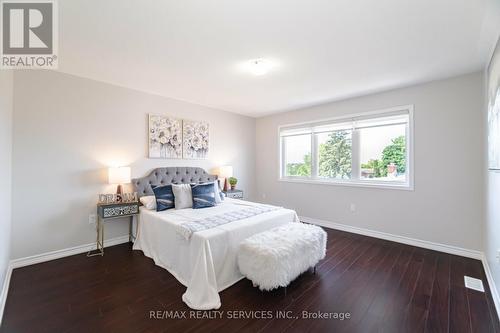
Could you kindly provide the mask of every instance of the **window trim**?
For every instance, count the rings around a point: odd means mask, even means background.
[[[414,177],[415,173],[414,166],[414,105],[410,104],[388,108],[333,117],[320,119],[316,120],[282,125],[278,126],[278,171],[279,169],[278,181],[284,182],[317,184],[322,185],[345,186],[371,188],[407,190],[414,191]],[[403,111],[408,112],[408,118],[406,148],[407,153],[406,182],[392,182],[367,180],[357,179],[353,180],[337,179],[328,179],[317,177],[283,176],[285,171],[284,161],[284,157],[285,152],[283,148],[281,135],[282,129],[316,124],[323,122],[349,120],[353,118],[369,116],[374,118],[398,111]],[[311,154],[317,149],[314,147],[316,139],[314,133],[311,137]],[[314,158],[310,166],[314,168]]]

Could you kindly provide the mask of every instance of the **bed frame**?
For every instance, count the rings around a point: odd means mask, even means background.
[[[209,175],[204,169],[197,167],[165,167],[161,168],[157,168],[150,172],[150,174],[142,178],[132,179],[133,190],[137,192],[139,198],[143,196],[154,195],[151,185],[185,184],[207,182],[217,180],[217,175]]]

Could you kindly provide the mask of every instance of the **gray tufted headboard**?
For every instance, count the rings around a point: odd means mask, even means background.
[[[154,169],[149,175],[144,177],[135,179],[132,180],[132,184],[139,197],[150,195],[154,195],[151,185],[165,185],[175,183],[181,184],[182,183],[186,183],[186,184],[213,181],[217,179],[217,176],[208,174],[204,169],[197,167],[166,167]]]

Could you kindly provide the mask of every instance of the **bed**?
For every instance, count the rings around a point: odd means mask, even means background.
[[[227,198],[223,202],[215,207],[196,209],[169,210],[158,212],[141,207],[136,238],[133,249],[143,251],[144,255],[154,260],[155,264],[167,270],[182,284],[188,288],[181,298],[190,308],[198,310],[218,309],[221,305],[219,292],[231,286],[243,278],[237,267],[237,250],[241,241],[255,234],[284,224],[299,221],[295,211],[278,207],[260,214],[251,216],[205,230],[193,232],[189,238],[183,237],[179,230],[183,223],[219,215],[263,206],[257,203]],[[132,184],[140,197],[153,194],[151,185],[165,185],[173,183],[199,183],[217,180],[217,176],[208,174],[204,169],[193,167],[167,167],[153,170],[148,176],[132,180]]]

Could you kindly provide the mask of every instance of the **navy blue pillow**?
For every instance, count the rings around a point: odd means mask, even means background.
[[[151,186],[156,198],[157,210],[158,211],[162,211],[173,208],[175,207],[174,196],[172,189],[172,185],[166,185],[164,186]]]
[[[215,196],[215,188],[213,183],[209,183],[205,184],[199,184],[191,185],[193,202],[193,209],[205,208],[209,207],[213,207],[216,205]]]

